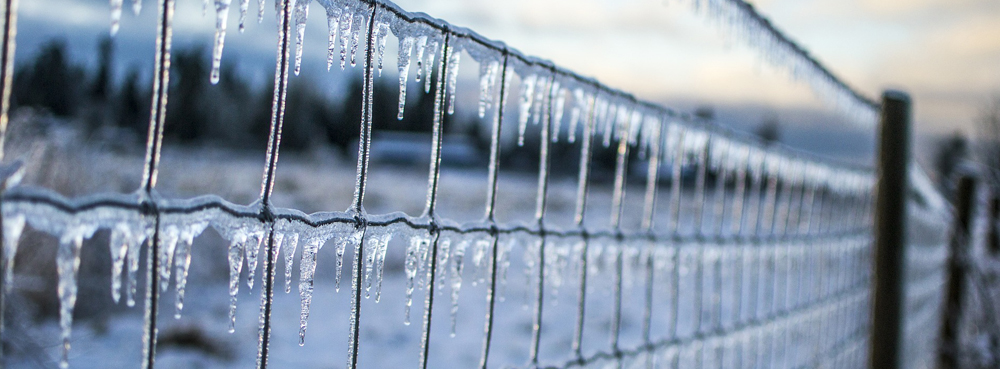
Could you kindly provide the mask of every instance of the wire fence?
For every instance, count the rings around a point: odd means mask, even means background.
[[[608,87],[445,22],[380,1],[321,1],[330,23],[329,65],[334,63],[339,41],[341,66],[360,57],[365,79],[355,192],[348,211],[309,214],[272,205],[290,67],[298,73],[307,2],[284,1],[277,4],[279,30],[272,119],[259,201],[240,206],[211,195],[187,199],[163,198],[156,190],[166,108],[174,0],[161,0],[159,6],[154,92],[141,188],[136,193],[67,198],[45,189],[16,185],[22,172],[17,163],[6,165],[2,204],[4,279],[8,287],[20,235],[27,226],[59,238],[57,261],[64,367],[67,363],[81,247],[100,229],[110,232],[114,300],[123,297],[131,307],[140,295],[137,283],[145,249],[143,368],[154,368],[161,297],[173,278],[177,287],[175,307],[180,314],[194,239],[211,227],[229,243],[228,253],[231,330],[235,328],[235,305],[241,275],[248,274],[252,286],[259,263],[261,274],[258,367],[268,366],[277,265],[284,257],[287,292],[291,285],[291,266],[299,248],[300,340],[305,340],[319,249],[328,242],[336,246],[336,286],[349,267],[351,306],[346,368],[357,368],[364,317],[361,301],[373,294],[378,302],[393,238],[402,239],[407,323],[414,296],[423,296],[418,367],[427,368],[432,341],[435,298],[449,287],[454,310],[465,266],[473,265],[487,289],[479,367],[510,365],[551,368],[603,366],[654,367],[862,367],[868,362],[875,171],[848,166],[751,139]],[[364,206],[369,170],[375,77],[381,73],[386,40],[391,32],[399,40],[400,95],[399,116],[404,114],[406,86],[411,68],[434,97],[434,118],[426,206],[422,215],[366,213]],[[438,214],[444,122],[454,111],[460,56],[468,55],[480,65],[480,115],[491,125],[490,156],[482,220],[462,223]],[[941,237],[914,237],[907,256],[906,350],[910,368],[929,364],[940,309],[945,251]],[[513,128],[521,146],[529,135],[538,134],[539,167],[533,220],[525,224],[498,222],[496,212],[503,137]],[[742,1],[708,1],[727,17],[742,17],[783,50],[780,58],[816,70],[822,90],[829,91],[859,119],[874,119],[879,107],[840,81]],[[510,268],[522,268],[532,297],[527,362],[505,363],[494,357],[498,329],[493,318]],[[551,160],[550,145],[561,137],[580,144],[573,226],[563,229],[547,222]],[[609,221],[600,227],[589,221],[588,203],[599,196],[590,189],[593,151],[602,144],[616,150],[615,172]],[[553,286],[576,289],[569,349],[556,353],[543,353],[542,336],[552,324],[545,311]],[[919,169],[914,169],[909,205],[916,231],[947,230],[947,206]],[[17,0],[6,0],[3,59],[5,77],[0,129],[5,131]],[[595,298],[587,284],[611,281],[611,303],[598,306],[611,319],[607,328],[589,324]],[[630,168],[643,168],[641,209],[625,208]],[[226,21],[216,34],[213,82],[217,77]],[[623,339],[625,315],[641,315],[638,331]],[[623,227],[626,212],[640,213],[638,228]],[[596,329],[608,341],[585,350]],[[300,47],[292,53],[293,35]],[[217,11],[228,15],[228,4]],[[518,255],[524,263],[510,263]]]

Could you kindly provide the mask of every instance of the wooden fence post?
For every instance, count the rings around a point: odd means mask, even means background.
[[[943,305],[939,338],[940,338],[937,359],[937,369],[954,369],[959,368],[958,356],[958,325],[961,320],[965,286],[965,268],[963,264],[968,253],[971,234],[971,227],[976,185],[972,176],[964,175],[959,179],[955,206],[956,212],[951,231],[950,252],[947,268],[948,275],[947,288]]]
[[[911,125],[910,120],[910,97],[902,92],[889,90],[883,93],[878,136],[878,152],[874,236],[872,308],[872,323],[869,342],[869,369],[900,369],[900,357],[903,302],[904,251],[906,236],[906,197],[908,186],[908,171],[910,160]]]
[[[998,221],[1000,221],[1000,193],[993,193],[991,196],[988,223],[988,250],[991,255],[995,257],[1000,256],[1000,230],[998,230]]]

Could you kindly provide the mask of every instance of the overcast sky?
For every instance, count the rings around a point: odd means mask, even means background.
[[[544,58],[650,100],[675,104],[752,105],[774,110],[825,107],[804,83],[792,81],[785,72],[765,66],[755,51],[733,42],[705,17],[694,14],[685,2],[654,0],[398,0],[399,6],[411,11],[421,11],[500,40],[527,53]],[[884,88],[898,88],[913,94],[917,127],[923,133],[945,133],[959,128],[971,133],[971,124],[987,97],[1000,90],[1000,2],[992,0],[753,0],[757,9],[843,79],[870,97],[877,97]],[[72,52],[91,63],[98,34],[108,30],[108,3],[101,0],[29,0],[21,2],[18,59],[29,57],[42,40],[55,36],[69,40]],[[251,78],[265,80],[274,61],[274,7],[268,0],[264,25],[252,21],[244,35],[236,32],[238,1],[233,1],[225,60],[238,62]],[[118,42],[122,64],[151,68],[155,19],[155,1],[144,0],[144,11],[137,18],[128,11],[131,0],[127,0]],[[176,21],[177,44],[194,43],[210,44],[215,17],[201,15],[201,0],[179,0]],[[307,41],[307,69],[325,66],[325,21],[321,7],[313,3]],[[257,6],[253,0],[249,18],[255,19]]]

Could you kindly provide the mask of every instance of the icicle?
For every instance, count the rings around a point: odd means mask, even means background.
[[[336,263],[335,286],[335,290],[339,293],[343,262],[344,255],[347,245],[358,245],[362,240],[363,232],[359,231],[353,231],[349,237],[341,237],[336,240]]]
[[[533,119],[532,121],[534,125],[538,125],[541,121],[542,116],[543,106],[546,100],[546,95],[549,91],[549,89],[553,78],[541,78],[541,77],[536,80],[536,85],[534,89],[535,95],[531,107]]]
[[[455,53],[454,48],[450,47],[447,49],[448,55],[448,64],[446,67],[446,74],[448,103],[447,112],[449,115],[453,115],[455,111],[455,105],[457,81],[461,52]]]
[[[438,43],[435,41],[428,41],[425,54],[426,59],[424,63],[423,62],[425,80],[424,78],[424,87],[425,93],[430,93],[431,87],[431,81],[434,68],[434,61],[436,57],[437,53]]]
[[[111,16],[111,27],[110,32],[111,36],[115,36],[119,30],[123,4],[123,0],[110,0]]]
[[[169,285],[171,272],[171,268],[173,264],[175,251],[179,238],[179,231],[177,227],[172,225],[165,228],[160,235],[161,237],[158,258],[158,267],[160,287],[160,291],[166,291]]]
[[[443,292],[443,289],[450,283],[446,277],[448,272],[448,261],[450,260],[452,239],[445,237],[440,237],[438,245],[439,250],[438,255],[439,256],[437,264],[438,266],[437,275],[442,277],[437,278],[438,284],[436,288],[440,296]]]
[[[554,82],[551,90],[555,96],[554,103],[554,109],[552,119],[552,132],[550,132],[552,142],[558,142],[565,108],[566,96],[566,92],[560,85],[558,81]]]
[[[485,283],[487,269],[484,264],[487,252],[491,245],[491,241],[488,239],[480,239],[475,242],[473,257],[472,261],[476,272],[476,277],[472,281],[472,285],[475,286],[481,283]]]
[[[525,298],[522,308],[525,310],[529,310],[529,301],[533,300],[535,294],[533,291],[537,283],[533,282],[538,274],[535,270],[539,265],[539,251],[541,247],[541,241],[528,241],[523,253],[523,257],[525,280],[528,287],[524,290]]]
[[[129,240],[127,240],[128,244],[127,248],[128,268],[127,306],[132,307],[135,305],[135,298],[137,287],[137,274],[139,267],[139,262],[141,246],[148,237],[151,230],[144,228],[141,232],[132,234],[133,237]]]
[[[410,325],[410,311],[412,304],[412,295],[415,289],[417,273],[421,266],[421,258],[422,250],[427,248],[430,240],[424,236],[415,236],[410,239],[410,243],[406,251],[405,266],[405,271],[407,279],[406,292],[406,301],[404,311],[404,324]]]
[[[457,315],[459,307],[458,303],[459,295],[462,285],[462,276],[464,269],[464,259],[465,251],[469,243],[468,241],[462,241],[457,244],[453,253],[453,260],[451,266],[451,276],[450,280],[451,290],[451,308],[450,310],[451,324],[450,336],[454,337],[456,333]]]
[[[373,283],[373,273],[374,273],[377,256],[379,248],[380,236],[373,230],[365,240],[364,251],[364,266],[365,296],[366,299],[370,298],[370,294]]]
[[[62,344],[62,354],[60,364],[60,368],[68,368],[68,352],[70,348],[70,338],[72,326],[73,312],[77,297],[78,287],[76,279],[80,263],[80,253],[84,238],[89,238],[97,228],[79,225],[69,229],[61,238],[57,256],[58,286],[57,290],[60,303],[60,321]]]
[[[575,104],[573,106],[570,116],[570,120],[568,132],[568,143],[575,143],[577,127],[580,121],[581,115],[581,110],[586,108],[588,102],[584,95],[584,91],[580,88],[576,88],[573,92]]]
[[[20,238],[24,228],[26,218],[22,215],[11,217],[3,222],[3,245],[5,252],[4,268],[5,272],[4,281],[5,281],[4,292],[9,293],[13,285],[13,276],[14,264]],[[119,276],[120,275],[121,267],[119,262],[118,267]],[[119,299],[115,298],[116,304]],[[118,282],[120,286],[120,276]],[[113,284],[115,279],[112,277]]]
[[[296,76],[300,73],[303,50],[303,44],[305,36],[305,31],[309,7],[309,0],[295,0],[293,14],[296,33],[296,47],[294,63],[294,73]],[[277,0],[276,3],[280,3]]]
[[[181,230],[180,237],[180,242],[177,246],[175,258],[175,283],[177,290],[176,292],[175,315],[176,320],[180,318],[185,294],[185,290],[191,259],[191,247],[195,238],[207,227],[207,223],[198,223]]]
[[[604,115],[604,119],[605,124],[603,130],[603,145],[605,148],[610,147],[615,128],[615,123],[617,120],[617,114],[620,107],[616,104],[609,104],[606,117]]]
[[[318,252],[323,245],[324,241],[320,239],[310,239],[304,245],[300,262],[299,290],[301,302],[300,322],[299,333],[299,346],[304,345],[304,340],[310,309],[314,287],[314,278]]]
[[[285,240],[284,239],[285,244],[283,248],[285,256],[285,293],[290,293],[292,280],[292,271],[294,260],[294,256],[299,239],[299,235],[296,233],[291,233],[290,235],[284,236]]]
[[[376,26],[377,62],[377,66],[378,76],[381,77],[383,67],[383,63],[385,47],[387,38],[389,31],[389,24],[379,21]]]
[[[352,13],[348,7],[345,7],[341,13],[339,22],[340,30],[340,66],[343,71],[346,67],[347,53],[351,36],[353,18]]]
[[[416,41],[415,45],[417,47],[415,56],[417,63],[415,81],[417,82],[421,82],[424,74],[424,54],[426,50],[427,46],[428,36],[420,36]]]
[[[381,288],[382,283],[388,244],[392,237],[392,233],[383,234],[379,242],[379,247],[377,250],[377,256],[375,262],[375,277],[376,281],[375,294],[375,302],[380,302]]]
[[[404,111],[406,100],[406,88],[408,79],[408,75],[410,67],[410,58],[414,42],[414,38],[410,37],[405,37],[400,40],[398,59],[397,63],[399,71],[399,91],[398,112],[397,119],[402,120],[404,116]]]
[[[337,33],[340,26],[340,21],[342,10],[331,3],[324,6],[326,10],[328,27],[328,44],[327,67],[328,72],[334,63],[337,38]]]
[[[212,56],[212,67],[210,77],[210,83],[217,84],[220,79],[221,60],[225,41],[229,9],[232,0],[215,0],[216,16],[216,26],[215,39]],[[243,29],[242,19],[241,21],[241,33]]]
[[[259,24],[263,22],[264,8],[265,4],[265,0],[258,0],[258,22]],[[280,6],[280,1],[275,0],[276,2],[276,7]]]
[[[228,256],[230,276],[229,285],[230,302],[229,319],[229,333],[235,332],[235,317],[238,289],[239,291],[239,278],[243,265],[243,248],[246,241],[246,235],[239,233],[232,240],[228,250]]]
[[[249,0],[241,0],[240,5],[240,10],[239,29],[240,33],[244,33],[245,29],[245,23],[248,12],[249,4]]]
[[[521,98],[519,108],[519,130],[518,143],[519,147],[524,145],[525,134],[534,96],[535,85],[538,77],[535,75],[531,75],[523,79],[522,83]]]
[[[494,98],[494,91],[496,82],[496,78],[499,71],[499,62],[494,60],[487,62],[480,63],[480,85],[479,116],[481,118],[485,118],[486,111],[491,109]]]
[[[510,264],[509,255],[510,251],[513,247],[514,239],[510,239],[506,244],[498,243],[495,246],[499,248],[497,251],[497,273],[498,283],[497,300],[500,302],[504,302],[505,298],[504,294],[506,289],[507,279],[507,272],[509,269]]]
[[[367,23],[367,17],[366,17],[360,13],[354,15],[354,18],[351,33],[352,42],[351,49],[351,59],[350,63],[352,67],[356,66],[356,59],[363,33],[366,39],[368,37],[367,32],[368,28]]]
[[[249,235],[246,243],[244,246],[244,253],[247,261],[248,275],[247,283],[249,288],[247,293],[252,293],[252,289],[254,284],[256,267],[257,265],[259,251],[263,240],[266,237],[263,232],[257,231]]]

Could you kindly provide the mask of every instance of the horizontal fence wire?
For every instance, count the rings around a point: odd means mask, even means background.
[[[179,314],[192,242],[210,226],[229,243],[231,323],[244,259],[252,282],[261,249],[262,283],[258,368],[268,366],[275,264],[284,256],[288,264],[301,244],[300,290],[303,302],[300,340],[304,340],[318,249],[331,240],[341,258],[346,248],[354,249],[352,262],[337,259],[337,286],[343,264],[351,273],[351,308],[347,368],[358,367],[362,318],[360,301],[374,286],[377,301],[390,236],[406,239],[407,319],[415,288],[425,289],[419,367],[427,368],[434,308],[435,289],[447,277],[441,273],[462,268],[461,255],[445,246],[474,243],[485,259],[487,303],[480,368],[499,366],[491,353],[497,295],[512,253],[526,254],[525,273],[531,276],[534,294],[529,362],[502,364],[550,368],[636,363],[649,367],[699,365],[721,367],[856,367],[865,365],[869,310],[873,171],[757,141],[609,87],[422,13],[409,13],[388,2],[343,0],[322,3],[331,23],[330,65],[339,31],[341,66],[360,55],[364,81],[354,201],[347,211],[309,214],[272,205],[290,67],[298,73],[301,50],[292,51],[292,27],[305,27],[298,1],[282,0],[277,8],[279,22],[274,102],[260,198],[250,205],[237,205],[212,195],[183,199],[162,198],[155,189],[167,100],[173,0],[161,0],[152,113],[141,190],[132,194],[105,194],[69,199],[45,189],[16,185],[16,173],[0,198],[4,247],[4,284],[9,288],[18,241],[26,226],[59,238],[58,266],[63,365],[67,363],[81,247],[99,230],[110,230],[113,261],[113,296],[135,304],[140,250],[146,245],[145,325],[143,367],[155,367],[158,295],[176,277]],[[369,214],[363,208],[371,151],[374,80],[381,72],[384,47],[389,32],[400,40],[400,113],[402,117],[411,58],[435,101],[427,200],[423,215]],[[481,221],[460,223],[436,214],[444,123],[453,112],[459,61],[464,53],[480,63],[480,116],[493,124],[485,216]],[[503,129],[515,123],[521,143],[532,119],[540,123],[538,190],[534,221],[524,224],[498,222],[495,218]],[[560,252],[571,255],[579,271],[570,281],[579,288],[572,348],[563,361],[549,362],[539,354],[546,294]],[[562,126],[572,140],[581,140],[574,226],[563,230],[546,222],[551,142],[559,138]],[[595,250],[611,256],[612,293],[610,343],[593,354],[581,349],[588,328],[588,286],[600,261],[590,259]],[[617,148],[610,223],[605,227],[584,226],[587,204],[595,196],[588,187],[592,153],[603,138],[603,146]],[[776,35],[779,44],[800,56],[857,109],[876,111],[878,106],[840,81],[742,1],[708,2],[733,5],[749,21]],[[647,165],[641,230],[625,230],[621,225],[630,161],[641,160]],[[912,268],[918,299],[911,303],[921,319],[933,319],[934,281],[940,261],[932,255],[922,259],[927,268]],[[631,348],[620,340],[624,310],[633,304],[643,311],[641,344]],[[10,70],[16,3],[7,0],[3,59]],[[666,336],[652,334],[653,314],[670,315]],[[681,312],[694,311],[694,332],[680,332]],[[626,284],[645,289],[639,302],[622,296]],[[9,85],[5,82],[0,131],[5,130]],[[941,209],[932,207],[922,219],[940,225]],[[215,46],[219,59],[225,34],[224,21]],[[516,79],[521,91],[513,103],[507,97]],[[657,214],[657,201],[668,204],[667,214]],[[694,288],[680,285],[692,273]],[[940,196],[922,186],[918,193]],[[213,81],[219,65],[213,60]]]

